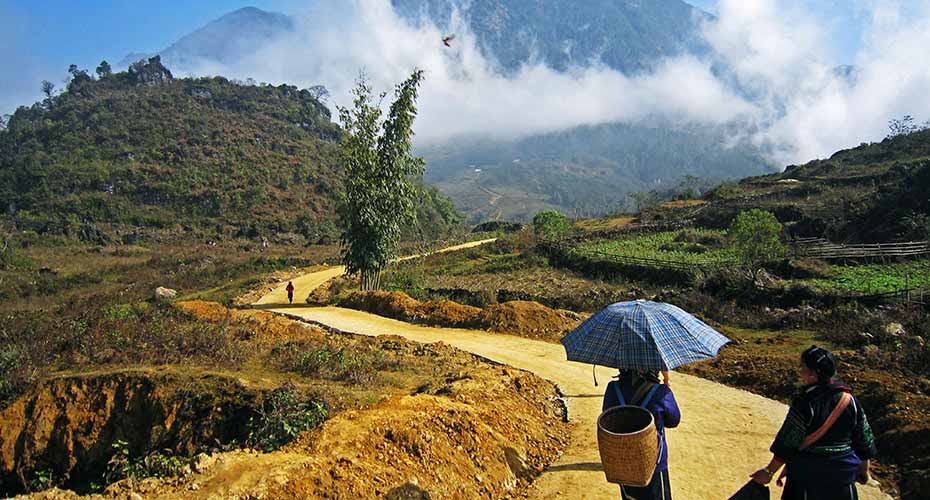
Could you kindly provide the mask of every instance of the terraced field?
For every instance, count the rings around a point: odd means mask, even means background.
[[[626,238],[591,242],[577,247],[576,251],[611,255],[624,256],[663,261],[672,261],[685,264],[706,265],[734,261],[738,258],[735,250],[725,244],[726,235],[723,231],[707,229],[686,229],[682,230],[634,235]]]

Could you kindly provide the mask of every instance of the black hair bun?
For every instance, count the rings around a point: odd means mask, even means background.
[[[812,346],[803,352],[801,357],[802,363],[817,374],[821,382],[826,382],[833,378],[836,373],[836,364],[834,356],[829,350],[816,346]]]

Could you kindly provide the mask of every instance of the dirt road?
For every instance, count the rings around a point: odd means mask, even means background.
[[[604,385],[612,373],[606,369],[598,369],[599,388],[593,385],[590,366],[565,361],[564,349],[560,345],[479,331],[422,327],[353,310],[334,308],[290,307],[272,310],[322,324],[343,331],[375,336],[391,334],[426,343],[441,341],[489,359],[533,372],[556,383],[567,396],[570,417],[573,422],[572,441],[562,457],[537,480],[529,498],[619,499],[618,487],[605,482],[597,451],[595,421],[599,414]],[[676,499],[725,500],[746,481],[750,473],[767,463],[769,456],[767,449],[787,410],[785,405],[750,393],[682,374],[673,374],[672,385],[682,411],[682,425],[668,433],[672,485]],[[301,287],[317,285],[340,273],[338,268],[300,277]],[[860,487],[860,498],[868,500],[889,499],[874,486]],[[259,302],[266,305],[287,302],[277,290]]]
[[[327,281],[345,273],[345,266],[337,266],[332,268],[317,272],[306,274],[292,280],[295,288],[295,302],[303,304],[309,293]],[[397,262],[415,259],[435,253],[443,253],[471,248],[496,241],[496,237],[495,238],[469,242],[445,248],[432,252],[404,257],[394,260]],[[282,282],[277,288],[260,298],[254,305],[287,304],[286,282]]]

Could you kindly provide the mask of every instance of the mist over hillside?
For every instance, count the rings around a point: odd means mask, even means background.
[[[922,47],[930,43],[923,17],[891,5],[865,7],[862,46],[854,60],[836,61],[829,52],[830,29],[808,12],[778,0],[751,2],[720,0],[714,18],[678,0],[586,2],[581,7],[563,0],[506,0],[454,1],[361,0],[353,2],[321,0],[291,17],[294,27],[288,34],[258,43],[238,60],[222,55],[185,59],[186,68],[178,67],[178,72],[304,85],[322,83],[332,92],[331,104],[344,104],[361,67],[378,88],[388,88],[415,65],[427,71],[416,129],[416,144],[433,164],[442,157],[430,153],[472,142],[470,137],[515,148],[520,140],[554,136],[565,130],[581,139],[588,130],[601,124],[623,124],[622,130],[642,129],[635,136],[656,132],[646,141],[617,140],[631,149],[606,158],[615,178],[629,179],[606,204],[618,205],[630,191],[652,182],[629,175],[638,168],[628,158],[651,158],[658,171],[681,169],[680,162],[668,163],[669,146],[656,124],[673,124],[670,130],[725,130],[689,152],[697,166],[706,147],[722,147],[716,155],[735,162],[748,151],[753,155],[743,171],[711,163],[689,173],[715,179],[755,174],[762,162],[782,166],[821,157],[833,151],[884,137],[887,120],[907,114],[930,115],[930,100],[921,89],[930,84],[930,69],[911,63],[925,56]],[[596,185],[605,162],[565,156],[549,157],[529,184],[550,185],[546,168],[571,165],[582,185]],[[450,168],[463,171],[481,158],[457,155],[462,160]],[[532,161],[523,160],[523,178],[536,171]],[[427,166],[431,179],[450,165]],[[447,34],[457,35],[447,48],[440,41]],[[538,201],[548,203],[554,191],[546,191]],[[676,179],[663,175],[661,182],[674,186]],[[472,207],[455,194],[459,207]],[[525,192],[525,186],[502,186]],[[568,212],[575,207],[558,205]]]

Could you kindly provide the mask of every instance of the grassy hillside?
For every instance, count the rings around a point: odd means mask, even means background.
[[[209,235],[301,239],[314,243],[335,238],[334,209],[344,174],[336,161],[336,145],[340,132],[328,109],[309,92],[292,86],[242,85],[220,78],[176,79],[155,59],[128,72],[114,74],[95,80],[78,71],[65,92],[27,108],[20,108],[0,135],[0,206],[9,222],[38,233],[64,234],[92,239],[135,238],[134,234],[170,231]],[[439,231],[456,221],[456,215],[441,195],[424,187],[420,213],[428,223],[412,232]]]
[[[426,179],[436,184],[455,201],[457,207],[473,219],[510,219],[529,220],[540,210],[553,208],[574,216],[594,216],[636,205],[628,195],[637,192],[668,189],[691,175],[715,182],[774,171],[774,167],[750,146],[728,144],[725,131],[690,128],[654,127],[617,124],[583,127],[510,141],[463,140],[423,149],[420,153],[427,159]]]
[[[744,179],[738,183],[725,183],[708,195],[709,204],[697,214],[698,223],[718,227],[725,226],[738,211],[750,208],[760,208],[774,212],[794,236],[826,237],[838,241],[875,242],[930,239],[930,143],[930,130],[924,130],[837,152],[829,158],[789,167],[781,173]],[[667,209],[645,214],[647,218],[675,219],[683,216]]]

